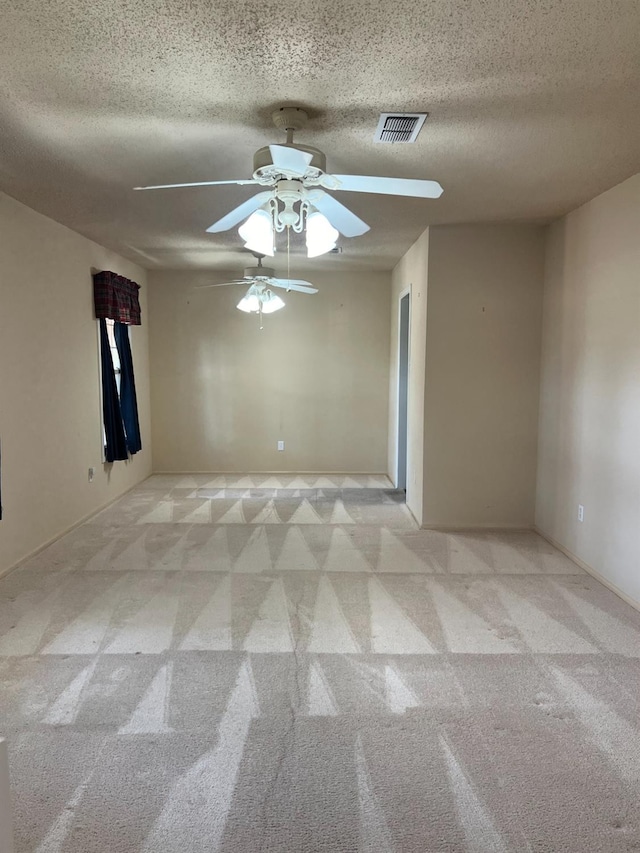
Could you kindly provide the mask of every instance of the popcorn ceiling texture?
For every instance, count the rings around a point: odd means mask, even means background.
[[[640,615],[533,533],[445,533],[416,529],[397,494],[379,477],[262,476],[156,476],[0,581],[0,733],[8,737],[14,790],[17,853],[438,853],[522,853],[528,851],[626,853],[640,846],[640,762],[637,697],[640,669]]]
[[[6,0],[0,31],[0,121],[3,127],[0,188],[29,205],[146,266],[235,268],[238,234],[205,235],[205,227],[253,192],[252,188],[225,187],[144,194],[130,192],[138,184],[249,177],[254,150],[281,137],[270,122],[271,109],[283,104],[303,105],[310,113],[309,125],[297,138],[325,150],[333,172],[438,178],[446,190],[438,202],[341,193],[339,197],[372,225],[371,234],[347,241],[343,256],[297,262],[297,268],[390,268],[429,223],[550,219],[571,209],[640,170],[640,5],[632,0],[572,0],[537,2],[526,0],[384,0],[225,2],[218,0],[72,0],[48,5],[35,0]],[[380,146],[371,142],[380,111],[428,110],[431,114],[415,146]]]

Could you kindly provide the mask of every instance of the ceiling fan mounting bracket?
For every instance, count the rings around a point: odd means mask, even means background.
[[[302,129],[306,124],[308,119],[308,115],[305,110],[297,107],[282,107],[272,112],[272,119],[274,124],[278,129],[296,131]]]

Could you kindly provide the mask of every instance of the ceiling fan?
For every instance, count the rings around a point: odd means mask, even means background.
[[[319,291],[305,280],[286,278],[287,279],[277,278],[273,269],[262,266],[262,254],[254,253],[258,261],[257,266],[245,268],[243,278],[216,284],[198,285],[195,289],[202,289],[235,285],[250,285],[248,290],[236,307],[247,313],[258,313],[261,319],[263,313],[272,313],[284,307],[285,303],[282,299],[271,291],[272,287],[309,294],[314,294]]]
[[[369,230],[368,225],[325,190],[359,192],[436,199],[444,192],[438,181],[354,175],[333,175],[326,172],[326,154],[313,146],[294,144],[293,133],[306,125],[307,113],[300,108],[284,107],[272,113],[274,124],[287,132],[286,144],[266,146],[255,152],[253,178],[137,187],[136,190],[166,189],[223,185],[257,185],[266,188],[235,208],[205,230],[210,233],[224,232],[247,220],[239,230],[248,248],[255,248],[265,255],[273,255],[275,234],[290,228],[299,233],[306,229],[308,256],[322,254],[334,247],[339,233],[347,237],[359,236]]]
[[[236,284],[245,285],[257,284],[284,289],[288,291],[295,291],[312,294],[317,293],[318,289],[313,287],[311,283],[302,279],[281,278],[275,277],[275,270],[262,266],[262,260],[264,256],[258,253],[253,253],[258,262],[257,266],[245,268],[243,278],[221,283],[201,285],[196,286],[196,289],[202,289],[227,286]]]

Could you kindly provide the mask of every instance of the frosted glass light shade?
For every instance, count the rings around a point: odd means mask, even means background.
[[[307,215],[306,224],[306,241],[308,257],[316,257],[332,250],[336,245],[339,233],[322,213],[315,211]]]
[[[266,290],[262,295],[262,312],[266,314],[272,313],[285,307],[285,302],[280,297],[268,290]]]
[[[247,313],[258,312],[259,308],[259,299],[257,295],[249,293],[243,297],[237,305],[238,309]]]
[[[285,302],[271,291],[261,286],[252,285],[244,296],[237,305],[238,309],[247,313],[258,313],[261,309],[263,314],[270,314],[286,306]]]
[[[239,235],[245,242],[245,247],[251,250],[267,256],[274,256],[274,233],[272,217],[266,210],[260,209],[250,215],[248,219],[242,224],[238,230]]]

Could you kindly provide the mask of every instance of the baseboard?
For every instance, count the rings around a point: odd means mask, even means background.
[[[361,476],[382,477],[389,479],[387,472],[351,471],[324,471],[302,470],[298,469],[294,470],[264,471],[249,470],[251,471],[205,471],[201,470],[193,471],[174,471],[154,470],[151,475],[195,476],[195,475],[216,477],[214,476],[245,476],[258,475],[263,476],[294,475],[307,475],[320,477],[325,476],[329,477],[334,476]]]
[[[145,478],[79,519],[71,525],[55,535],[26,555],[22,557],[15,563],[5,569],[0,569],[0,578],[5,577],[17,569],[25,562],[31,559],[51,545],[107,508],[139,486],[150,477]]]
[[[492,523],[468,525],[470,524],[454,524],[450,525],[432,524],[422,524],[422,529],[443,532],[459,533],[470,532],[530,532],[534,529],[532,525],[512,524],[498,524]]]
[[[615,584],[552,537],[534,525],[534,531],[554,547],[560,551],[573,562],[597,580],[632,607],[640,612],[640,602],[634,599],[623,591]]]

